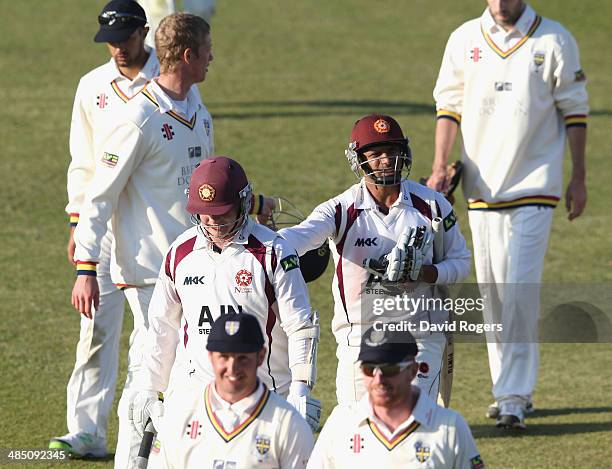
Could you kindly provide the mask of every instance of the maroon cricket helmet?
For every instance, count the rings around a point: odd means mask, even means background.
[[[218,156],[206,159],[196,168],[191,177],[188,196],[187,209],[191,214],[220,215],[227,213],[233,208],[240,206],[242,200],[248,191],[250,197],[249,183],[245,172],[238,162],[228,157]]]
[[[407,144],[407,140],[402,131],[401,127],[395,119],[387,115],[381,114],[371,114],[360,119],[356,122],[352,130],[350,138],[350,143],[355,143],[354,150],[358,153],[362,152],[370,146],[375,145],[389,143]]]

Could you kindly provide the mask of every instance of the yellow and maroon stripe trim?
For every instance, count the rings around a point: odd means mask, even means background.
[[[112,88],[120,99],[125,102],[128,102],[131,98],[126,95],[119,87],[115,80],[114,79],[111,83]]]
[[[171,110],[166,113],[182,124],[186,126],[192,131],[194,127],[197,119],[197,113],[195,113],[191,120],[187,120],[174,111]],[[158,103],[154,96],[150,94],[150,93],[145,87],[141,92],[153,103],[159,107]]]
[[[225,442],[228,442],[237,436],[247,428],[260,414],[268,401],[270,395],[270,391],[264,387],[264,393],[248,418],[237,426],[232,432],[226,432],[214,413],[210,400],[210,388],[215,383],[208,385],[205,391],[205,405],[208,418],[218,434],[223,438]]]
[[[461,122],[461,115],[457,113],[447,110],[443,109],[441,109],[437,111],[437,119],[448,119],[453,121],[460,125]]]
[[[566,127],[586,127],[587,125],[587,115],[581,114],[583,115],[569,115],[564,117],[564,119]]]
[[[371,422],[370,419],[367,419],[368,426],[374,435],[387,449],[389,451],[393,450],[396,447],[418,428],[421,425],[415,421],[411,423],[408,427],[389,440],[380,430],[375,423]]]
[[[76,260],[76,272],[77,276],[80,275],[96,276],[98,274],[96,273],[97,267],[97,263],[89,261],[82,261]]]
[[[522,46],[534,33],[540,24],[542,20],[541,16],[538,15],[534,20],[527,33],[527,34],[512,47],[506,51],[501,50],[485,31],[481,24],[481,31],[483,35],[485,40],[492,50],[498,54],[502,59],[506,59],[508,57]]]
[[[70,213],[69,216],[69,222],[71,227],[76,227],[78,223],[79,219],[79,213]]]
[[[559,197],[551,196],[538,195],[534,196],[524,197],[509,201],[497,202],[488,202],[481,200],[476,200],[468,203],[468,210],[501,210],[515,208],[525,206],[537,206],[556,207],[559,201]]]

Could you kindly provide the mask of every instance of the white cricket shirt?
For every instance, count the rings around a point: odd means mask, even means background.
[[[394,468],[405,467],[479,469],[484,468],[484,464],[479,454],[469,428],[462,416],[453,410],[441,407],[421,392],[410,418],[391,433],[374,414],[367,394],[354,406],[336,406],[324,426],[317,440],[308,465],[308,469],[381,468]]]
[[[126,103],[149,83],[151,79],[159,74],[159,65],[155,52],[147,47],[148,59],[133,81],[122,75],[113,59],[91,71],[81,78],[78,85],[73,106],[70,134],[70,146],[71,162],[68,169],[67,178],[68,200],[66,211],[70,216],[72,226],[76,226],[88,186],[93,178],[96,164],[94,155],[96,146],[100,144],[100,137],[106,134],[103,129],[120,118]]]
[[[198,467],[220,469],[246,469],[259,468],[294,469],[305,468],[314,444],[312,433],[307,423],[285,399],[260,384],[254,393],[230,407],[242,408],[240,421],[234,426],[225,426],[217,415],[228,403],[223,404],[218,396],[214,397],[213,382],[205,390],[186,395],[179,400],[175,400],[176,408],[165,409],[164,420],[149,458],[149,469],[166,469]]]
[[[452,207],[443,195],[417,183],[407,180],[402,181],[400,194],[387,215],[382,214],[362,181],[341,194],[315,208],[305,221],[293,227],[283,229],[278,232],[295,247],[299,255],[316,248],[329,238],[335,266],[335,271],[332,287],[334,302],[334,313],[332,328],[338,344],[359,347],[361,342],[362,324],[361,300],[364,288],[372,275],[362,266],[365,258],[378,259],[392,250],[400,236],[411,227],[425,226],[431,231],[431,220],[437,216],[443,217],[443,259],[435,265],[438,271],[437,284],[452,284],[467,276],[470,270],[471,256],[457,222]],[[421,284],[415,295],[431,296],[430,284]],[[432,264],[433,249],[430,250],[424,264]],[[415,319],[421,313],[417,311],[414,315]]]
[[[495,23],[488,9],[480,17],[464,24],[451,34],[447,44],[434,93],[439,118],[448,118],[460,124],[463,141],[463,160],[465,164],[463,191],[468,200],[468,208],[475,210],[501,209],[529,205],[556,206],[562,192],[562,176],[566,129],[570,126],[586,126],[588,107],[585,76],[581,68],[577,44],[571,34],[560,24],[537,15],[528,4],[513,30],[507,33]]]
[[[211,116],[201,101],[197,87],[193,86],[187,96],[186,108],[195,111],[189,116],[184,116],[173,110],[173,102],[154,81],[125,105],[122,115],[96,150],[96,169],[94,178],[90,184],[75,235],[76,246],[75,259],[83,263],[98,261],[101,240],[109,219],[115,238],[112,254],[111,277],[114,283],[135,286],[155,283],[166,250],[172,241],[191,225],[186,206],[187,197],[185,193],[192,173],[198,163],[213,153],[213,132]]]
[[[167,252],[149,307],[149,324],[141,384],[141,388],[159,391],[166,390],[178,343],[185,349],[182,356],[191,377],[207,383],[215,378],[206,350],[206,345],[212,324],[221,314],[233,312],[249,313],[257,318],[264,334],[267,358],[258,371],[260,380],[271,389],[281,393],[287,393],[291,382],[290,366],[306,362],[305,339],[292,340],[292,333],[310,324],[311,312],[307,288],[302,276],[295,250],[275,232],[249,219],[246,225],[220,253],[213,252],[210,243],[197,227],[193,227],[178,237]]]

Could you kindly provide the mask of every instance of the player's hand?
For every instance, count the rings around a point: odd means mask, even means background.
[[[433,234],[424,226],[412,227],[401,235],[396,245],[393,249],[387,256],[388,265],[385,274],[384,279],[391,282],[403,282],[407,280],[414,282],[418,280],[423,263],[433,243]]]
[[[99,288],[96,276],[84,275],[79,275],[75,282],[72,293],[71,302],[75,309],[91,320],[93,316],[93,308],[98,308],[99,304]]]
[[[309,388],[303,382],[292,382],[287,399],[288,403],[292,405],[307,422],[311,428],[314,433],[319,429],[321,414],[321,402],[317,399],[311,396]]]
[[[584,210],[587,202],[587,192],[586,185],[583,179],[571,179],[568,185],[565,196],[565,204],[568,214],[568,218],[570,221],[580,216]]]
[[[142,438],[148,420],[151,419],[156,430],[160,429],[164,411],[163,402],[159,400],[159,393],[152,391],[139,391],[129,406],[128,413],[128,417],[139,437]]]
[[[430,176],[427,180],[427,186],[437,191],[445,194],[448,191],[449,181],[447,177],[447,166],[445,165],[441,167],[435,167],[432,172]]]
[[[67,246],[67,253],[69,262],[74,265],[76,264],[74,260],[75,244],[74,237],[74,233],[75,227],[71,227],[70,229],[69,238]]]
[[[273,212],[276,207],[276,200],[271,197],[267,197],[263,196],[263,203],[260,212],[256,215],[256,219],[258,223],[266,225],[270,220]]]

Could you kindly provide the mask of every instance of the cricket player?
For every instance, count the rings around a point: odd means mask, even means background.
[[[409,173],[412,161],[408,141],[396,120],[387,115],[371,114],[357,121],[352,130],[346,154],[350,167],[361,180],[341,194],[315,208],[308,218],[296,226],[278,231],[296,248],[299,255],[321,245],[328,237],[336,266],[332,287],[335,305],[332,327],[337,343],[338,368],[336,382],[337,399],[340,404],[357,402],[365,391],[362,375],[356,363],[362,336],[364,312],[362,308],[362,294],[372,275],[364,266],[365,259],[378,259],[386,255],[389,262],[386,277],[398,280],[410,270],[416,296],[431,297],[432,285],[443,285],[455,283],[468,275],[470,267],[470,254],[458,225],[452,208],[443,195],[402,177],[402,171]],[[418,340],[420,353],[417,358],[423,365],[416,382],[432,397],[438,394],[441,359],[447,340],[443,333],[424,333]],[[432,220],[438,217],[444,221],[439,241],[443,243],[440,258],[433,262],[434,249],[416,249],[412,262],[395,257],[405,246],[398,246],[398,242],[409,230],[422,226],[430,236],[432,229]],[[414,319],[421,318],[428,313],[420,309],[411,312]]]
[[[485,322],[493,324],[501,324],[504,332],[487,334],[488,352],[495,402],[489,409],[488,415],[496,419],[499,427],[525,429],[524,415],[531,407],[531,399],[537,379],[539,360],[537,325],[539,313],[539,289],[554,209],[561,197],[565,139],[569,141],[572,163],[570,180],[564,195],[570,221],[580,216],[586,205],[585,164],[586,125],[588,107],[585,76],[581,66],[576,41],[562,25],[541,16],[521,0],[488,0],[488,6],[480,17],[465,23],[452,33],[448,41],[434,92],[438,114],[433,172],[427,184],[438,190],[444,190],[446,165],[460,127],[463,140],[464,194],[468,202],[469,218],[473,239],[476,274],[485,302]]]
[[[267,352],[259,320],[253,315],[244,312],[240,314],[231,313],[220,316],[211,326],[206,346],[214,380],[205,387],[199,387],[193,392],[168,405],[149,459],[149,469],[162,469],[200,467],[224,469],[277,468],[297,469],[305,468],[314,444],[310,427],[291,405],[261,382],[257,370],[265,367]]]
[[[75,95],[70,134],[70,151],[72,159],[68,171],[68,203],[66,210],[70,217],[70,236],[68,246],[68,258],[73,263],[75,247],[73,233],[78,221],[85,194],[93,179],[96,165],[95,150],[104,134],[103,129],[120,117],[128,102],[149,83],[160,72],[156,54],[143,44],[147,32],[145,11],[136,3],[128,0],[113,0],[104,7],[98,19],[100,29],[93,40],[107,44],[111,57],[110,61],[94,69],[81,78]],[[113,283],[110,277],[110,255],[113,231],[109,230],[100,240],[100,252],[97,273],[101,299],[91,318],[81,317],[80,336],[76,352],[76,363],[67,387],[67,415],[68,435],[51,439],[50,448],[59,448],[78,456],[102,457],[106,455],[106,438],[109,416],[114,396],[118,365],[119,343],[125,303],[125,296]]]
[[[379,334],[372,330],[365,334],[364,341],[359,354],[359,366],[368,392],[353,406],[336,406],[321,431],[307,467],[311,469],[422,467],[479,469],[485,468],[469,428],[462,416],[455,411],[438,406],[421,388],[410,385],[418,371],[418,364],[415,358],[418,349],[410,333]]]
[[[178,344],[185,365],[176,373],[172,389],[165,397],[165,404],[175,400],[183,401],[183,394],[212,381],[216,375],[209,358],[202,353],[209,339],[212,324],[218,317],[232,312],[253,314],[265,332],[266,362],[259,370],[259,380],[269,389],[285,396],[316,430],[320,416],[320,402],[309,395],[316,376],[316,349],[319,333],[318,321],[313,320],[306,286],[300,270],[298,257],[289,243],[272,230],[253,221],[248,215],[252,198],[251,187],[241,166],[234,160],[224,157],[214,157],[202,162],[194,172],[190,181],[187,208],[197,224],[183,233],[173,242],[165,256],[148,312],[149,324],[143,363],[136,385],[140,390],[131,408],[135,428],[140,436],[148,419],[159,408],[157,393],[166,391]]]
[[[211,117],[201,100],[195,84],[204,80],[213,57],[209,26],[205,21],[192,15],[178,14],[166,18],[159,27],[156,36],[158,57],[160,61],[160,75],[125,105],[122,112],[96,150],[95,157],[97,166],[88,190],[75,233],[77,276],[71,302],[84,316],[91,317],[92,305],[98,306],[99,290],[96,273],[100,259],[101,245],[110,221],[114,238],[111,254],[111,280],[122,287],[134,316],[134,329],[130,337],[127,380],[119,405],[119,435],[115,460],[116,468],[128,467],[130,425],[127,413],[133,394],[133,375],[141,365],[143,340],[148,325],[147,311],[159,267],[163,262],[163,256],[171,241],[191,224],[185,209],[185,192],[192,170],[213,151],[213,130]]]

